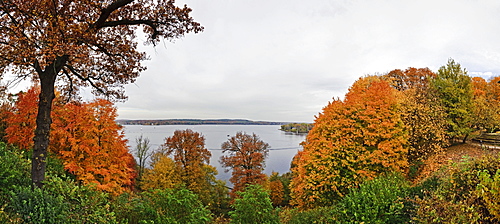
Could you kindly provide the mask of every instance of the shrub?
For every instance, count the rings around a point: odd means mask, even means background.
[[[62,196],[56,196],[48,194],[39,188],[34,188],[32,191],[31,187],[21,186],[15,186],[13,191],[10,192],[11,194],[10,202],[8,207],[11,212],[19,214],[25,223],[64,223],[67,218],[67,213],[66,209],[68,205]]]
[[[300,224],[319,223],[323,224],[334,223],[338,223],[337,220],[335,211],[334,207],[317,207],[317,208],[301,211],[297,208],[293,209],[286,209],[281,211],[280,215],[280,219],[281,223],[288,224]]]
[[[480,183],[477,186],[475,193],[480,196],[483,200],[486,208],[496,219],[498,222],[500,219],[500,169],[497,169],[496,173],[492,176],[486,171],[481,171],[479,174]]]
[[[105,194],[89,187],[76,185],[72,180],[63,180],[62,178],[49,175],[43,190],[38,188],[33,189],[29,186],[16,186],[10,193],[9,203],[6,209],[12,214],[18,214],[21,219],[26,223],[116,223],[114,215],[110,210],[110,206]]]
[[[0,194],[2,191],[6,192],[12,189],[13,186],[30,186],[30,161],[26,157],[25,152],[14,148],[8,147],[4,142],[0,142]]]
[[[439,183],[435,191],[414,200],[417,205],[416,214],[414,221],[425,223],[496,223],[500,221],[495,214],[498,208],[498,199],[494,199],[495,195],[495,181],[491,181],[491,177],[495,178],[497,171],[500,166],[500,154],[495,156],[489,155],[474,159],[466,158],[461,162],[452,164],[442,169],[436,174],[439,179]]]
[[[408,195],[409,191],[409,183],[400,173],[392,173],[390,174],[382,175],[372,180],[367,181],[361,184],[359,188],[351,189],[349,194],[340,200],[336,207],[338,221],[341,223],[402,223],[408,222],[410,218],[405,205],[405,199]]]
[[[261,185],[249,185],[244,192],[238,192],[239,198],[235,198],[234,204],[233,205],[234,211],[229,212],[231,219],[231,223],[235,223],[242,224],[247,223],[251,224],[256,223],[264,223],[268,224],[275,223],[279,223],[279,219],[277,214],[273,207],[269,194]]]
[[[98,190],[95,186],[77,185],[72,179],[66,179],[59,177],[49,176],[48,180],[45,184],[44,191],[48,194],[64,198],[66,208],[64,212],[66,212],[66,216],[70,223],[116,223],[116,218],[114,214],[111,210],[111,205],[107,194]]]
[[[168,189],[160,190],[147,191],[135,196],[127,194],[121,195],[117,200],[114,209],[117,213],[118,221],[121,223],[204,223],[209,223],[212,218],[210,211],[199,201],[197,195],[186,189]]]
[[[0,209],[0,223],[8,223],[13,224],[22,223],[22,220],[18,217],[5,211],[4,209],[6,208],[2,207]]]

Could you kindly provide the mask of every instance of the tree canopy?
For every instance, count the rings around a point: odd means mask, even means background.
[[[144,0],[113,0],[97,1],[85,0],[81,1],[59,0],[8,0],[0,2],[0,71],[2,77],[8,73],[14,74],[17,79],[29,79],[38,80],[41,86],[35,132],[32,165],[32,180],[35,186],[42,187],[45,176],[47,147],[49,143],[52,103],[55,96],[54,90],[57,85],[63,93],[74,93],[81,87],[92,87],[95,93],[118,99],[124,99],[123,85],[134,81],[145,68],[141,63],[147,58],[145,53],[138,50],[138,27],[142,27],[142,32],[148,36],[147,43],[155,44],[163,38],[169,40],[181,37],[186,33],[203,31],[203,27],[189,16],[191,9],[186,6],[178,8],[173,0],[148,1]]]
[[[268,154],[270,146],[259,138],[255,133],[251,135],[243,132],[239,132],[234,136],[233,136],[221,145],[223,151],[226,155],[221,156],[220,163],[221,161],[222,166],[232,170],[232,176],[229,181],[234,185],[231,192],[233,197],[236,196],[236,192],[244,191],[247,185],[256,184],[262,184],[266,181],[266,176],[263,172],[265,165],[265,159]]]
[[[127,142],[121,127],[114,121],[117,116],[116,110],[109,101],[99,99],[88,103],[84,102],[73,102],[62,104],[59,100],[55,103],[53,113],[55,117],[50,138],[49,152],[54,154],[63,161],[64,168],[75,176],[77,180],[86,185],[91,184],[96,184],[98,189],[117,194],[133,187],[136,175],[134,158],[128,151]],[[8,142],[26,150],[31,148],[36,112],[37,95],[40,91],[37,85],[26,93],[20,94],[18,100],[14,106],[15,111],[9,113],[7,121],[9,126],[6,130]]]
[[[398,111],[399,107],[398,92],[390,86],[388,82],[375,75],[358,79],[349,90],[344,101],[334,100],[325,107],[320,115],[316,117],[314,126],[303,143],[303,150],[299,152],[294,161],[292,171],[294,175],[291,185],[293,203],[303,208],[330,205],[347,193],[349,188],[354,187],[366,178],[372,178],[381,173],[392,170],[403,171],[407,168],[407,137],[401,117]]]

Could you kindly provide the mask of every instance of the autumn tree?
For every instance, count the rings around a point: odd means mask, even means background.
[[[334,100],[327,105],[315,120],[314,126],[303,143],[303,148],[294,159],[292,172],[294,176],[291,185],[293,203],[302,208],[331,205],[346,194],[350,188],[357,186],[364,179],[374,177],[381,173],[394,170],[404,172],[407,168],[407,137],[399,110],[399,92],[392,88],[388,82],[376,76],[369,76],[360,79],[354,83],[345,97],[344,101]]]
[[[58,85],[63,93],[76,93],[79,87],[92,87],[96,93],[112,98],[124,99],[123,85],[134,81],[145,68],[141,62],[147,58],[145,53],[138,50],[137,35],[137,28],[141,27],[143,33],[148,36],[147,43],[156,44],[162,39],[173,40],[189,32],[200,32],[204,28],[189,16],[191,9],[186,6],[178,8],[173,1],[111,0],[102,1],[38,0],[12,0],[8,1],[0,1],[0,53],[0,74],[12,73],[19,79],[37,79],[42,87],[39,96],[32,160],[32,181],[35,186],[42,187],[45,176],[47,148],[49,144],[49,137],[51,120],[52,102],[55,97],[55,89]]]
[[[7,116],[9,112],[13,110],[13,105],[15,97],[16,96],[7,92],[7,87],[2,85],[0,85],[0,141],[5,142],[6,142],[5,134],[6,136],[5,130],[8,126],[7,125]]]
[[[259,138],[254,132],[252,135],[242,132],[237,132],[235,136],[230,137],[226,142],[222,143],[221,147],[225,155],[221,156],[220,161],[222,166],[226,168],[226,172],[232,169],[232,176],[229,181],[233,184],[233,188],[231,192],[233,197],[236,196],[236,192],[240,192],[245,189],[247,185],[256,184],[263,184],[266,180],[266,176],[263,172],[265,165],[265,159],[268,155],[270,146]]]
[[[140,181],[140,186],[143,190],[156,189],[170,189],[177,188],[182,185],[182,182],[179,170],[175,163],[172,159],[160,152],[153,154],[150,164],[151,168],[144,171],[144,174]]]
[[[431,84],[437,94],[439,100],[442,104],[447,115],[448,130],[448,135],[452,138],[461,138],[464,143],[472,130],[473,98],[473,91],[471,79],[467,74],[466,70],[461,68],[460,64],[456,63],[453,59],[449,59],[447,64],[439,69],[436,77],[431,80]]]
[[[34,131],[36,124],[37,107],[39,91],[39,87],[32,87],[25,93],[19,93],[13,109],[8,115],[6,119],[7,123],[6,136],[8,143],[17,145],[21,149],[28,150],[33,147],[33,141],[30,140],[34,138]]]
[[[273,172],[269,178],[269,184],[270,198],[273,205],[274,206],[278,206],[282,205],[285,200],[285,187],[283,183],[279,178],[279,177],[278,173]]]
[[[64,167],[67,171],[75,175],[76,179],[84,184],[95,184],[97,188],[114,194],[118,194],[132,187],[136,176],[134,158],[128,151],[127,143],[121,127],[115,121],[117,115],[116,110],[109,101],[99,99],[89,103],[73,102],[63,104],[57,101],[52,112],[54,117],[50,139],[49,151],[62,159]],[[8,120],[9,126],[6,131],[8,142],[24,149],[30,149],[35,126],[36,112],[39,88],[33,87],[26,93],[20,93],[14,108],[14,112],[10,113]]]
[[[386,76],[393,87],[401,92],[401,104],[400,111],[402,119],[405,125],[405,129],[408,133],[408,162],[412,164],[419,164],[430,155],[442,152],[444,147],[448,145],[448,140],[446,132],[447,127],[446,118],[446,114],[434,91],[430,86],[430,80],[436,77],[436,74],[427,68],[409,68],[405,70],[394,70],[388,73]]]
[[[481,132],[492,132],[500,126],[500,101],[497,100],[499,95],[497,91],[499,88],[498,77],[492,79],[488,82],[480,77],[472,77],[473,95],[473,108],[472,125],[475,130],[479,130]]]
[[[53,127],[49,147],[50,151],[54,152],[63,160],[64,166],[69,172],[75,175],[78,180],[85,184],[96,184],[98,189],[106,191],[115,194],[119,194],[128,188],[133,188],[136,175],[136,165],[135,160],[129,152],[126,139],[121,126],[115,122],[117,116],[116,109],[111,102],[102,99],[98,99],[89,103],[74,102],[66,104],[59,110],[54,110],[54,116]]]
[[[209,165],[211,154],[205,146],[205,139],[203,135],[189,129],[184,130],[176,130],[173,135],[165,139],[165,143],[161,145],[161,151],[166,156],[173,156],[177,168],[182,182],[185,184],[186,188],[199,195],[205,205],[214,203],[211,196],[213,192],[216,181],[215,176],[217,172],[215,167]]]

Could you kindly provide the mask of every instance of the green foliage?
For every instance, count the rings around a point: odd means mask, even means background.
[[[316,208],[302,211],[296,208],[294,209],[283,210],[280,214],[280,219],[281,223],[290,224],[306,224],[315,223],[320,224],[337,223],[336,215],[336,211],[334,207],[318,207]]]
[[[436,174],[439,179],[436,189],[425,194],[414,201],[417,205],[415,221],[423,223],[496,223],[500,221],[495,215],[496,210],[498,207],[498,198],[492,200],[491,196],[497,194],[494,189],[493,181],[490,182],[492,176],[494,179],[500,164],[500,154],[484,156],[476,159],[465,158],[462,162],[453,164],[442,169]]]
[[[67,204],[62,196],[57,196],[48,194],[39,188],[34,188],[33,190],[28,186],[16,186],[13,191],[10,192],[11,196],[8,208],[13,213],[17,213],[27,223],[64,223],[67,218]]]
[[[108,199],[105,194],[89,187],[76,185],[72,180],[64,180],[60,177],[48,176],[44,189],[36,188],[33,189],[29,186],[22,186],[16,187],[8,193],[11,195],[7,209],[11,214],[18,214],[25,223],[116,223],[114,215],[110,210]]]
[[[303,133],[307,133],[312,129],[313,125],[314,124],[308,123],[288,123],[290,124],[281,125],[280,131],[281,130],[286,132]]]
[[[410,218],[406,210],[405,203],[405,199],[409,192],[409,183],[400,173],[390,173],[392,174],[383,175],[368,181],[361,184],[359,188],[351,189],[349,194],[344,197],[336,206],[338,222],[343,223],[403,223],[408,222]]]
[[[467,74],[466,70],[461,68],[460,64],[456,63],[453,59],[450,58],[446,66],[442,66],[438,71],[437,77],[431,80],[432,87],[437,93],[440,101],[444,107],[447,115],[447,121],[449,125],[448,132],[449,136],[453,138],[463,138],[464,141],[471,132],[472,117],[473,109],[473,91],[471,78]]]
[[[15,186],[29,186],[31,181],[30,180],[30,170],[31,164],[26,155],[25,156],[25,151],[20,150],[7,146],[8,145],[0,141],[0,193],[5,192],[11,190]]]
[[[48,179],[44,186],[44,190],[46,194],[63,197],[67,207],[65,211],[67,213],[67,217],[71,223],[116,223],[116,219],[114,214],[111,210],[111,200],[109,200],[108,195],[105,193],[96,189],[95,186],[77,185],[72,179],[63,177],[54,177],[49,174]]]
[[[231,219],[231,223],[241,224],[266,223],[266,224],[279,223],[279,219],[277,213],[274,209],[271,201],[269,197],[269,193],[260,185],[250,185],[242,192],[237,192],[240,198],[236,198],[233,205],[234,211],[229,212]]]
[[[490,213],[497,219],[495,220],[500,220],[500,169],[497,169],[496,173],[492,176],[488,171],[481,171],[479,174],[480,183],[477,185],[476,192],[484,200],[485,206]]]
[[[0,223],[7,223],[12,224],[23,223],[20,217],[16,216],[18,215],[10,214],[10,213],[5,211],[5,206],[1,207],[0,208]]]
[[[198,199],[197,195],[186,189],[167,189],[161,190],[157,189],[157,190],[143,192],[139,195],[133,196],[126,194],[123,195],[118,198],[114,208],[117,214],[118,219],[120,223],[194,223],[208,223],[212,220],[212,216],[210,212]]]

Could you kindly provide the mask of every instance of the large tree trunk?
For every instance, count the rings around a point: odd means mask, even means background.
[[[36,126],[34,140],[34,145],[32,159],[32,167],[31,174],[32,182],[34,187],[42,188],[45,179],[46,163],[50,133],[52,103],[55,96],[55,82],[57,75],[68,60],[68,55],[58,57],[42,71],[36,62],[35,67],[40,81],[41,89],[39,97],[38,111],[36,121]]]

